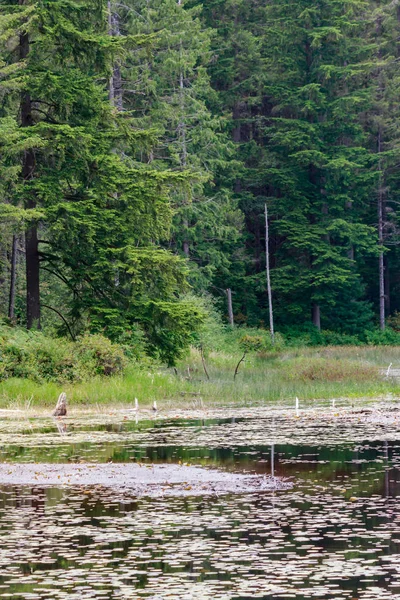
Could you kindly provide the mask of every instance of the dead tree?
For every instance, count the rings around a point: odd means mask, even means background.
[[[66,416],[67,414],[67,398],[65,392],[62,392],[59,396],[54,412],[53,411],[53,416],[57,417],[62,416]]]

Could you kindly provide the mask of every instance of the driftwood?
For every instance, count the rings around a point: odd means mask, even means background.
[[[62,392],[59,396],[55,409],[53,413],[53,416],[66,416],[67,414],[67,398],[65,392]]]

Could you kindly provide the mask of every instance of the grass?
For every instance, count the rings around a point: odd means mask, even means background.
[[[367,346],[363,347],[342,347],[336,347],[289,349],[276,354],[268,353],[262,356],[249,355],[241,366],[237,378],[233,382],[233,374],[240,357],[238,353],[212,353],[205,359],[211,380],[207,380],[199,353],[194,350],[179,364],[176,371],[163,369],[150,372],[130,366],[124,376],[98,377],[83,383],[58,385],[54,383],[39,384],[27,379],[11,378],[0,383],[0,408],[49,407],[53,407],[60,392],[66,391],[70,404],[86,407],[93,407],[97,405],[133,405],[136,396],[141,406],[148,406],[156,399],[161,407],[171,408],[176,406],[192,408],[201,404],[212,406],[237,405],[253,405],[278,402],[292,403],[295,395],[304,400],[339,398],[375,397],[389,394],[400,395],[400,382],[392,379],[385,379],[381,372],[391,363],[400,368],[400,347]]]

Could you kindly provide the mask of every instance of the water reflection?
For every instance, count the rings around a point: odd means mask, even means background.
[[[62,488],[5,486],[0,489],[0,598],[134,598],[228,600],[291,598],[302,600],[312,598],[336,600],[372,600],[400,598],[400,503],[400,442],[393,439],[337,442],[309,437],[309,443],[280,443],[279,420],[271,425],[272,436],[264,443],[242,444],[242,438],[232,436],[228,445],[214,447],[186,445],[184,435],[181,444],[170,444],[170,430],[178,428],[192,433],[195,429],[204,437],[206,428],[246,428],[246,439],[260,439],[257,419],[231,419],[210,423],[193,420],[186,422],[112,423],[105,426],[108,434],[115,434],[115,441],[89,440],[73,443],[68,438],[71,425],[60,431],[59,443],[42,449],[38,444],[2,446],[2,460],[80,461],[95,457],[100,461],[182,462],[292,478],[295,486],[290,490],[250,495],[192,498],[134,498],[125,490],[115,491],[98,486]],[[150,438],[158,443],[147,447],[122,433],[135,429],[140,432],[150,432]]]

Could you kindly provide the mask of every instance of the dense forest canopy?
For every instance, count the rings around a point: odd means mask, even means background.
[[[312,328],[353,335],[387,325],[400,309],[400,267],[398,210],[400,183],[400,3],[387,0],[211,0],[200,5],[196,0],[125,0],[121,2],[95,0],[0,0],[0,315],[29,328],[47,327],[74,338],[84,332],[102,332],[113,340],[144,340],[149,353],[172,363],[204,318],[210,295],[227,320],[226,291],[231,289],[235,324],[269,328],[265,247],[269,250],[272,297],[276,328],[283,333]],[[265,206],[268,210],[269,239],[266,245]]]

